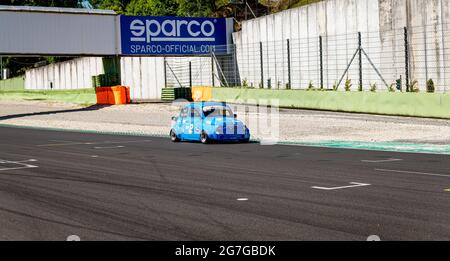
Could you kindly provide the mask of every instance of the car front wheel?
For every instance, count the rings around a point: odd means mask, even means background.
[[[206,132],[203,131],[200,136],[200,139],[203,144],[207,144],[210,143],[210,140]]]
[[[170,133],[170,137],[172,142],[179,142],[180,140],[173,129],[172,131],[171,129]]]

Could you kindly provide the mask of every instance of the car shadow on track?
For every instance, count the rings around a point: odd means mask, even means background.
[[[186,140],[182,140],[184,141],[176,142],[180,144],[186,143],[184,144],[190,144],[209,145],[229,145],[248,144],[259,144],[260,142],[255,140],[251,140],[248,142],[227,141],[212,141],[206,144],[202,144],[200,141]]]
[[[72,109],[62,110],[48,111],[18,114],[8,115],[4,116],[0,116],[0,121],[3,120],[13,119],[18,118],[34,116],[47,115],[65,113],[78,112],[89,111],[93,111],[102,109],[106,107],[108,107],[111,105],[94,105],[83,108]]]

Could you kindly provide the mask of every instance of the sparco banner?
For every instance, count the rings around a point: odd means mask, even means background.
[[[212,52],[219,53],[226,52],[226,47],[232,31],[226,18],[203,18],[181,17],[165,17],[143,16],[120,16],[121,40],[121,53],[124,55],[183,55],[208,54]]]

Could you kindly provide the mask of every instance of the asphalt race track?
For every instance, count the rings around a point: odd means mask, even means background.
[[[171,143],[169,139],[146,137],[121,136],[0,127],[0,240],[64,240],[72,234],[84,240],[366,240],[369,235],[377,235],[383,240],[450,240],[450,156],[332,149],[295,146],[263,146],[259,144],[221,144],[205,145],[194,143]]]

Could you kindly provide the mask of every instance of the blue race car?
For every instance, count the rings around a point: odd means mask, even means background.
[[[250,140],[250,134],[249,130],[242,121],[238,120],[236,115],[226,103],[222,102],[193,102],[184,106],[181,110],[178,117],[172,117],[172,128],[170,132],[171,141],[176,142],[184,140],[195,141],[200,141],[205,144],[214,141],[224,141],[247,142]]]

